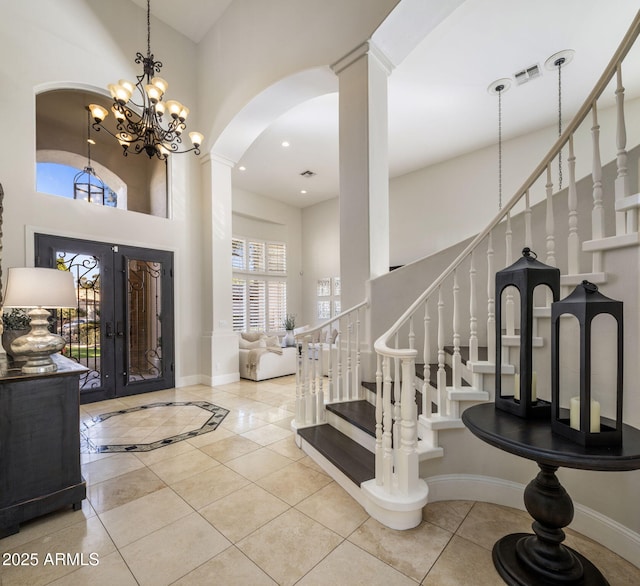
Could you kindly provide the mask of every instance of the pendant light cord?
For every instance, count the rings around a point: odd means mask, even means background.
[[[500,85],[495,88],[498,94],[498,209],[502,210],[502,103],[501,96],[504,89],[504,85]]]
[[[562,66],[565,62],[565,58],[563,57],[554,62],[558,69],[558,136],[561,136],[562,132],[562,75],[561,77]],[[559,169],[558,173],[559,190],[562,190],[563,173],[562,175],[562,149],[560,149],[558,153],[558,161]]]
[[[149,59],[151,55],[150,44],[150,36],[151,32],[150,19],[150,0],[147,0],[147,56]]]

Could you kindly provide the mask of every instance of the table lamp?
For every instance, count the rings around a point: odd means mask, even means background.
[[[12,307],[31,308],[28,313],[31,320],[31,328],[30,332],[15,339],[10,347],[13,353],[26,361],[21,370],[26,374],[39,374],[57,371],[57,367],[50,356],[62,350],[66,343],[61,336],[49,331],[48,317],[52,314],[45,308],[55,308],[76,307],[77,303],[74,279],[70,272],[56,269],[42,268],[9,268],[6,291],[3,307],[8,308]]]

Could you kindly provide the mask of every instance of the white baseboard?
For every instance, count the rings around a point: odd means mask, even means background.
[[[233,383],[239,381],[240,377],[239,372],[234,373],[230,373],[216,376],[200,375],[196,383],[193,384],[201,384],[211,386],[215,386]]]
[[[199,375],[190,375],[188,376],[179,377],[175,382],[175,387],[178,388],[197,385],[199,384],[203,384],[201,381],[202,377]]]
[[[498,504],[526,511],[523,500],[525,485],[497,478],[461,474],[435,476],[425,479],[429,487],[429,502],[452,500],[471,500]],[[640,535],[619,523],[587,507],[574,502],[574,519],[569,527],[613,551],[637,567],[640,559]]]

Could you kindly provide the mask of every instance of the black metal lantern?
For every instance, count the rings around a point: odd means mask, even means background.
[[[520,259],[510,266],[496,273],[496,298],[497,302],[496,319],[496,376],[495,407],[524,418],[546,418],[551,416],[551,404],[547,401],[537,398],[532,391],[534,375],[533,370],[533,325],[534,291],[539,285],[546,285],[552,293],[554,302],[558,300],[560,288],[560,271],[537,260],[535,253],[528,248],[524,248]],[[502,371],[503,322],[502,293],[509,286],[517,287],[520,297],[520,330],[519,334],[520,354],[520,373],[516,375],[514,393],[503,395],[501,375]]]
[[[622,441],[623,373],[623,303],[609,298],[599,292],[597,286],[584,280],[571,294],[564,299],[552,305],[552,431],[584,446],[611,446],[620,445]],[[615,319],[617,327],[617,352],[615,381],[606,382],[605,394],[611,398],[615,388],[615,413],[615,420],[601,416],[602,405],[594,399],[592,380],[592,322],[598,315],[608,315]],[[576,316],[579,326],[579,334],[575,344],[579,346],[579,394],[570,398],[570,402],[560,400],[560,382],[561,355],[568,346],[565,339],[561,348],[560,341],[560,318],[567,314]],[[603,389],[598,388],[599,393],[603,396]]]

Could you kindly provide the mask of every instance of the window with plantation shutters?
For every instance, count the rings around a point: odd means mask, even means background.
[[[232,241],[232,270],[245,270],[245,263],[246,251],[245,253],[246,244],[244,240],[233,238]]]
[[[275,273],[286,274],[286,245],[283,243],[267,243],[267,270],[271,273]]]
[[[287,265],[286,244],[281,242],[268,242],[250,238],[232,237],[232,267],[233,273],[232,288],[233,310],[233,331],[281,331],[283,321],[287,313],[287,284],[286,277]]]
[[[232,278],[232,298],[233,320],[233,331],[247,331],[247,312],[246,280],[242,279]]]

